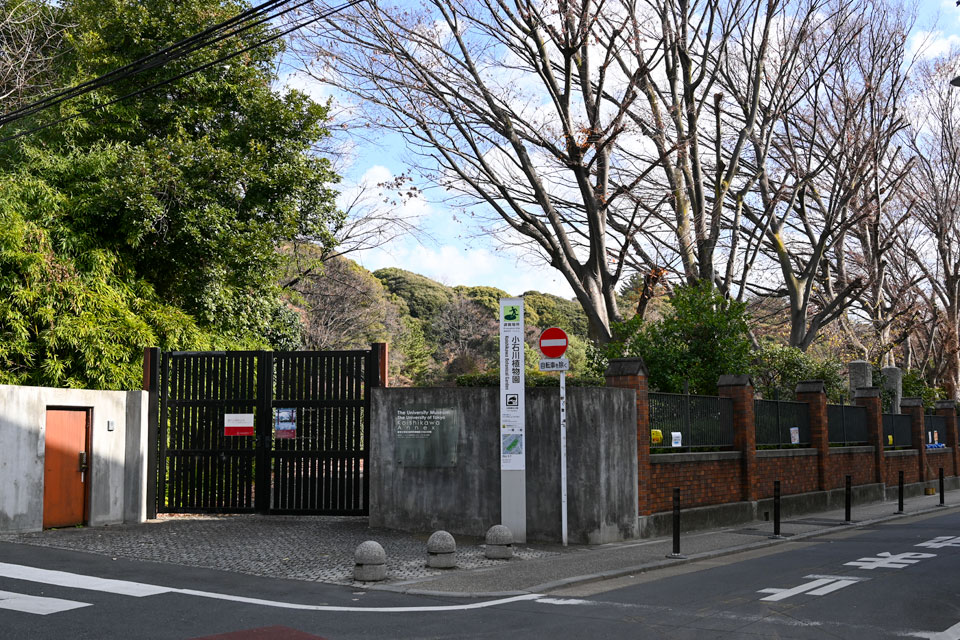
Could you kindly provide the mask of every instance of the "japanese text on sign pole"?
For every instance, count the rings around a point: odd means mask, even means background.
[[[501,522],[512,531],[515,542],[526,542],[525,438],[524,311],[523,298],[501,298],[500,303],[500,429],[499,435],[501,464]]]
[[[539,340],[539,345],[541,352],[548,360],[541,360],[540,365],[541,371],[553,369],[561,371],[560,384],[560,452],[561,484],[561,520],[562,542],[565,547],[568,542],[568,527],[566,441],[566,396],[565,371],[569,366],[569,362],[563,362],[562,366],[550,367],[549,363],[559,363],[568,346],[568,337],[564,331],[556,327],[552,327],[543,331]]]

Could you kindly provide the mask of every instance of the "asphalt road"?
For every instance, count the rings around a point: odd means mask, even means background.
[[[497,601],[417,596],[378,591],[360,591],[309,582],[272,579],[187,567],[129,561],[90,554],[0,543],[0,638],[186,639],[222,636],[232,640],[378,638],[698,638],[960,638],[960,512],[912,518],[635,576],[572,587],[546,595]]]

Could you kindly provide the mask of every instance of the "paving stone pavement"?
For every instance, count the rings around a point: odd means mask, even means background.
[[[263,576],[305,580],[344,585],[361,586],[353,581],[354,550],[364,540],[377,540],[387,553],[388,582],[400,583],[438,577],[445,571],[426,567],[426,542],[429,534],[419,535],[369,527],[367,517],[352,517],[248,515],[203,516],[162,516],[146,523],[58,529],[32,533],[0,536],[2,541],[95,553],[115,557],[218,569]],[[462,569],[487,568],[505,564],[509,561],[485,559],[481,539],[457,536],[457,566]],[[547,545],[517,545],[514,562],[560,555],[562,547],[552,549]]]

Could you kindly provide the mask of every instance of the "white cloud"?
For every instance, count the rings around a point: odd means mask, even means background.
[[[960,47],[960,35],[954,34],[945,34],[940,30],[930,31],[920,30],[911,35],[908,46],[907,58],[935,58],[947,54],[953,49]]]
[[[476,248],[446,244],[433,248],[406,242],[365,252],[356,258],[364,267],[372,271],[388,267],[397,267],[420,274],[450,286],[492,286],[506,291],[511,295],[518,295],[531,290],[551,293],[567,298],[573,297],[571,289],[556,270],[546,266],[539,267],[519,262],[515,256],[505,252],[495,252],[485,248]]]

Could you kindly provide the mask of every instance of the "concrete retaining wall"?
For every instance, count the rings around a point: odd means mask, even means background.
[[[47,407],[92,409],[92,431],[88,489],[89,525],[95,526],[128,522],[141,522],[145,519],[147,420],[147,393],[140,391],[98,391],[0,385],[0,533],[41,531],[43,520],[45,430]],[[108,431],[107,421],[114,422],[114,431]]]
[[[441,529],[460,534],[482,536],[491,525],[500,523],[499,401],[497,388],[384,388],[372,390],[370,525],[423,532]],[[567,390],[568,529],[570,542],[598,544],[635,537],[637,522],[637,450],[635,392],[613,388],[571,388]],[[557,541],[561,539],[559,444],[559,390],[543,388],[526,390],[526,468],[527,534],[528,540]],[[454,460],[446,455],[438,466],[404,466],[398,459],[396,426],[398,411],[415,410],[424,407],[444,409],[460,423]]]

